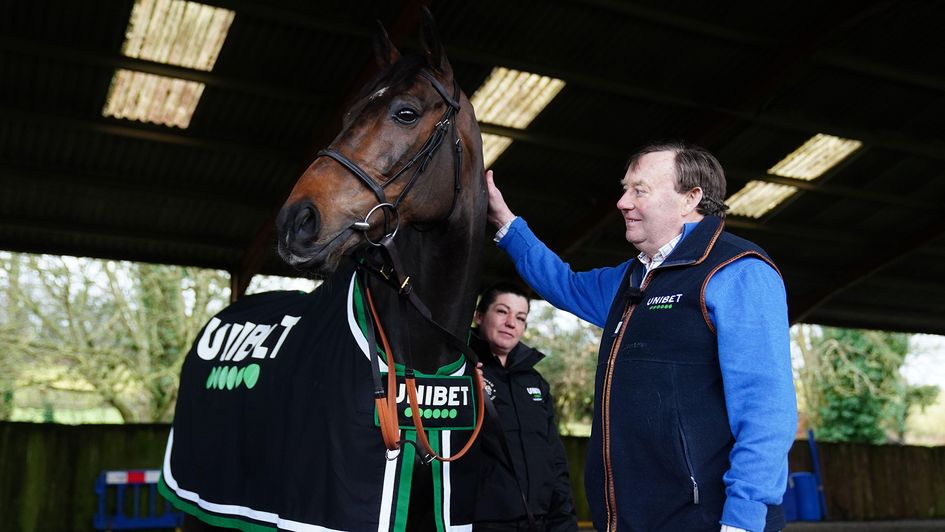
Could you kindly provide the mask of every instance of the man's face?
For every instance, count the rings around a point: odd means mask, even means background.
[[[650,152],[642,156],[634,167],[630,168],[622,181],[625,191],[617,203],[626,225],[626,239],[640,251],[651,257],[664,245],[681,233],[683,223],[701,220],[702,216],[694,210],[701,196],[701,189],[680,193],[675,190],[675,175],[674,152]]]
[[[480,335],[489,343],[493,353],[497,355],[507,355],[518,343],[525,330],[529,308],[527,299],[519,295],[510,293],[502,293],[497,296],[484,313],[477,313],[475,319],[480,331]]]

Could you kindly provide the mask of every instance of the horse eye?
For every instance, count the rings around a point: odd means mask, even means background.
[[[405,107],[398,110],[394,113],[394,118],[399,122],[403,124],[408,125],[412,124],[418,120],[419,114],[414,110],[408,107]]]

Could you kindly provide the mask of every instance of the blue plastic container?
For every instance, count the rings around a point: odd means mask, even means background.
[[[797,519],[804,521],[820,521],[822,518],[822,514],[820,502],[820,496],[818,492],[816,477],[813,473],[807,472],[798,472],[790,474],[790,479],[793,483],[794,487],[794,495]]]
[[[798,521],[794,481],[789,476],[786,490],[783,496],[782,503],[786,522]]]

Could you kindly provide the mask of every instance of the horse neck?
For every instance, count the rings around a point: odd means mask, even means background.
[[[420,231],[405,227],[396,239],[398,249],[403,261],[403,275],[409,275],[415,293],[429,309],[434,320],[461,341],[465,342],[471,321],[479,279],[483,229],[474,229],[467,224],[451,225]],[[402,331],[389,331],[390,336],[401,338],[405,329],[409,337],[412,361],[416,369],[428,373],[454,361],[461,355],[439,332],[408,304],[407,316],[399,315],[395,321],[384,318],[400,312],[398,297],[392,289],[377,289],[382,322],[401,323]]]
[[[481,137],[475,117],[470,113],[460,113],[456,117],[464,152],[461,174],[462,192],[455,200],[455,205],[447,220],[426,230],[404,227],[395,239],[404,265],[403,274],[410,275],[414,291],[429,309],[434,320],[458,339],[465,342],[468,336],[480,281],[481,257],[485,233],[487,199],[483,176]],[[435,328],[412,309],[408,309],[407,316],[399,319],[408,332],[413,363],[418,370],[431,373],[461,356]],[[448,150],[442,150],[428,171],[451,181],[454,162]],[[381,301],[385,315],[392,316],[391,312],[399,312],[398,296],[388,289]],[[468,109],[469,101],[462,95],[460,104]]]

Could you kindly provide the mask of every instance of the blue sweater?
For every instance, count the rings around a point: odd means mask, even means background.
[[[783,282],[776,271],[759,258],[745,257],[724,267],[711,278],[706,289],[706,303],[711,320],[717,331],[719,358],[730,428],[736,441],[730,455],[730,469],[722,476],[726,487],[726,496],[721,523],[753,531],[764,529],[768,504],[779,504],[785,489],[787,474],[787,453],[793,443],[797,420],[796,403],[792,377],[786,298]],[[550,303],[598,326],[603,326],[622,279],[633,259],[616,266],[576,273],[535,237],[522,218],[516,218],[499,244],[511,257],[523,279]],[[683,240],[697,224],[684,225]]]

